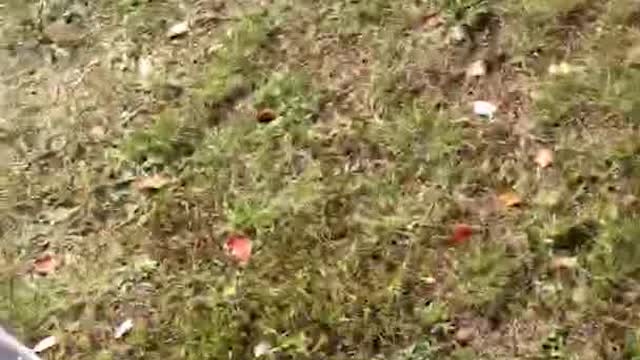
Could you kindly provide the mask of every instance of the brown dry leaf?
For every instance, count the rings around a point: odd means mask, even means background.
[[[47,275],[52,273],[58,266],[58,262],[52,254],[44,254],[34,260],[33,265],[33,269],[36,274],[43,275]]]
[[[543,149],[538,150],[534,160],[537,165],[541,168],[545,168],[550,166],[553,162],[553,152],[551,149],[545,148],[541,148]]]
[[[275,111],[271,109],[267,108],[261,110],[256,114],[256,118],[258,122],[263,123],[268,123],[276,119],[277,115]]]
[[[498,200],[506,207],[516,207],[521,205],[522,203],[522,198],[516,193],[512,191],[508,191],[508,192],[503,193],[498,196]]]
[[[157,190],[166,186],[171,183],[171,179],[164,175],[160,174],[155,174],[150,176],[144,177],[137,179],[134,183],[134,187],[139,191],[153,190]]]

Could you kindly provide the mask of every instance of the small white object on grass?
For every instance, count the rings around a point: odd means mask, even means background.
[[[127,319],[123,322],[115,329],[114,334],[114,339],[118,339],[122,337],[128,333],[133,327],[134,325],[133,320],[129,318],[130,319]]]
[[[550,65],[548,70],[550,75],[567,75],[577,71],[577,68],[572,66],[566,62],[562,62],[558,64],[552,64]]]
[[[497,106],[489,102],[485,101],[475,101],[473,104],[473,110],[476,115],[488,118],[489,120],[493,119],[494,114],[497,110]]]
[[[268,342],[264,341],[259,342],[254,348],[254,355],[256,358],[261,357],[261,356],[270,354],[272,350],[271,346]]]
[[[55,336],[49,336],[43,339],[34,346],[32,350],[37,353],[43,352],[44,351],[58,344],[57,339]]]
[[[184,35],[189,32],[190,28],[189,23],[186,21],[182,21],[184,22],[177,23],[173,25],[168,29],[167,33],[167,37],[171,39],[174,38]]]
[[[487,65],[485,61],[483,60],[479,60],[475,61],[469,65],[466,71],[466,75],[468,78],[481,77],[486,75],[487,71]]]
[[[147,56],[143,56],[138,59],[138,72],[141,82],[145,85],[149,85],[151,81],[154,70],[153,65],[151,58]]]
[[[459,43],[464,41],[467,37],[467,35],[466,31],[464,27],[460,25],[456,25],[450,28],[448,36],[451,42],[455,43]]]

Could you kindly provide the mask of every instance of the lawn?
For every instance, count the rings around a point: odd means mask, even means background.
[[[0,0],[0,318],[30,347],[49,335],[58,343],[40,354],[45,359],[541,359],[640,359],[640,3],[635,0],[351,0],[200,0],[152,0],[40,1]],[[477,114],[478,100],[495,107],[488,116]],[[127,333],[117,334],[116,327],[129,318],[134,325]]]

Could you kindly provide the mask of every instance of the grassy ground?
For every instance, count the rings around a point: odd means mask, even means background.
[[[640,3],[634,0],[518,0],[346,1],[168,0],[32,1],[4,0],[0,2],[0,237],[0,316],[29,344],[54,333],[60,343],[45,353],[47,359],[249,359],[268,343],[267,359],[639,359],[640,191]],[[224,251],[225,240],[235,233],[251,238],[254,253],[247,266],[238,266]],[[480,99],[499,106],[492,121],[474,116],[471,104]],[[33,260],[49,253],[57,265],[47,276],[34,275]],[[122,339],[113,339],[113,328],[127,317],[134,319],[134,330]],[[462,244],[450,242],[455,226],[469,224],[474,235]],[[187,20],[191,25],[188,33],[170,40],[165,33],[175,24]],[[551,166],[541,166],[540,150],[553,153]],[[270,123],[256,122],[256,112],[276,114]],[[472,64],[482,64],[487,74],[468,76]]]

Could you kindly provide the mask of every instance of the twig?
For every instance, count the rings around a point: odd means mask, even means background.
[[[39,2],[38,9],[36,25],[37,31],[42,34],[44,28],[43,23],[43,18],[44,10],[46,6],[46,0],[40,0]]]

